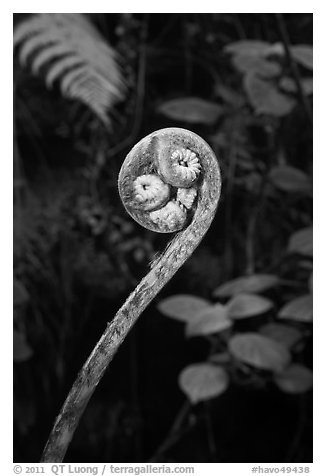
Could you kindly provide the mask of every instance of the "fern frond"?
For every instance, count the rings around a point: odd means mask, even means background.
[[[122,76],[115,51],[107,44],[87,17],[82,14],[57,14],[45,13],[36,15],[19,24],[14,30],[14,47],[19,47],[18,59],[23,66],[29,63],[33,74],[38,76],[44,70],[46,87],[51,88],[56,81],[60,84],[61,95],[71,99],[76,99],[86,104],[107,126],[109,123],[108,112],[117,101],[123,99],[126,90],[126,86]]]
[[[53,86],[54,82],[64,74],[68,70],[81,66],[83,64],[80,58],[73,55],[67,56],[61,56],[55,63],[48,72],[46,76],[46,83],[49,88]],[[34,74],[39,74],[40,70],[44,63],[42,62],[36,63],[36,59],[33,65],[33,70]],[[42,55],[40,53],[39,57]]]

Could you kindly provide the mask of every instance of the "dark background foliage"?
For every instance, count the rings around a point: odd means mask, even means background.
[[[220,160],[223,179],[222,197],[216,218],[199,248],[141,317],[123,345],[90,402],[65,459],[82,462],[191,462],[312,462],[312,398],[309,384],[287,390],[276,385],[273,368],[259,368],[236,354],[229,361],[228,345],[236,333],[255,333],[264,324],[277,322],[285,305],[312,293],[310,240],[293,244],[296,232],[312,227],[312,97],[311,68],[291,46],[296,45],[312,46],[312,14],[90,14],[89,19],[118,55],[118,65],[126,85],[121,99],[109,108],[107,125],[82,103],[63,97],[57,84],[49,91],[41,75],[34,77],[28,64],[24,67],[15,53],[14,72],[14,410],[14,457],[17,462],[38,462],[54,420],[77,373],[106,326],[148,268],[148,263],[170,238],[143,230],[125,213],[117,192],[117,175],[127,152],[139,139],[158,128],[178,126],[195,131],[211,145]],[[224,304],[228,301],[219,295],[218,287],[232,279],[257,273],[277,276],[277,285],[263,292],[273,306],[253,317],[250,306],[230,330],[185,338],[183,324],[168,318],[156,306],[174,294],[195,296]],[[228,386],[220,395],[191,404],[177,382],[182,369],[194,363],[207,361],[215,352],[228,354],[223,364],[229,376]],[[286,324],[300,336],[290,355],[294,362],[312,369],[310,315],[295,310],[285,316]],[[270,49],[261,56],[253,44],[243,55],[234,43],[250,39],[265,43]],[[18,13],[14,19],[15,26],[29,17]]]

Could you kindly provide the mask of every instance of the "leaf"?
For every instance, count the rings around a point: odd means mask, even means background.
[[[53,76],[51,80],[47,81],[47,85],[51,87],[55,79],[59,78],[61,74],[63,74],[65,70],[72,68],[83,63],[82,60],[74,55],[72,50],[67,50],[67,46],[59,44],[60,45],[55,44],[52,46],[42,50],[37,56],[32,65],[32,71],[34,75],[40,74],[42,67],[46,66],[46,64],[54,58],[58,58],[54,67],[55,68],[51,68],[51,74],[46,77]]]
[[[251,72],[244,77],[244,86],[251,104],[254,108],[257,114],[269,114],[277,117],[281,117],[290,113],[295,105],[295,100],[286,95],[285,95],[278,91],[272,83],[261,79],[253,72]]]
[[[256,333],[244,333],[242,334],[238,334],[232,337],[229,342],[229,350],[233,356],[239,360],[256,368],[278,372],[282,371],[289,363],[291,359],[291,356],[288,350],[282,345],[274,340]]]
[[[252,294],[239,294],[231,299],[227,304],[228,310],[228,317],[231,319],[241,319],[257,315],[262,314],[273,308],[273,302],[265,298],[258,295]]]
[[[280,88],[287,92],[295,94],[297,94],[298,91],[297,86],[295,82],[292,78],[288,77],[282,77],[279,83]],[[313,79],[311,78],[302,78],[300,82],[301,86],[302,89],[305,94],[309,96],[313,93]]]
[[[300,230],[294,233],[290,238],[288,246],[288,253],[296,253],[312,257],[313,255],[313,228],[309,227]]]
[[[283,391],[287,393],[295,394],[302,393],[308,391],[312,388],[313,382],[313,376],[312,371],[308,368],[302,365],[298,364],[292,364],[287,368],[282,373],[275,376],[274,380],[277,386]]]
[[[186,336],[189,337],[204,335],[207,335],[215,333],[220,332],[232,326],[233,323],[227,317],[227,307],[220,304],[213,305],[209,308],[205,309],[198,314],[195,319],[188,323],[186,329]]]
[[[278,277],[274,275],[264,274],[255,274],[248,276],[244,276],[234,279],[223,284],[213,291],[213,296],[218,297],[229,297],[241,293],[257,293],[262,292],[268,289],[277,285],[280,281]]]
[[[22,362],[27,360],[33,355],[33,351],[32,350],[28,344],[24,335],[24,334],[20,333],[15,330],[13,332],[13,360],[16,362]]]
[[[250,72],[253,72],[258,75],[263,77],[270,78],[277,76],[281,73],[281,68],[280,64],[274,61],[270,61],[264,58],[250,55],[236,55],[232,57],[232,62],[235,67],[238,71],[246,74]]]
[[[298,169],[291,166],[285,165],[281,165],[272,168],[270,172],[269,177],[272,183],[278,188],[283,191],[288,192],[306,193],[311,191],[311,182],[309,178],[305,173]]]
[[[281,308],[278,314],[278,317],[284,319],[290,319],[295,320],[301,322],[312,322],[313,316],[313,298],[311,294],[307,294],[291,301]]]
[[[308,69],[313,70],[313,47],[309,45],[295,45],[290,47],[290,51],[293,58],[294,59],[300,64]]]
[[[242,40],[235,42],[231,43],[225,46],[223,50],[226,53],[236,54],[239,55],[258,56],[263,55],[270,50],[270,44],[262,41],[256,40]]]
[[[223,393],[227,388],[229,384],[229,376],[223,368],[207,363],[200,363],[198,364],[194,364],[187,367],[183,370],[179,376],[179,385],[181,389],[187,396],[191,402],[193,404],[216,397]]]
[[[56,79],[59,83],[62,95],[71,99],[76,99],[87,105],[105,124],[109,126],[108,110],[126,95],[126,83],[116,58],[117,54],[105,41],[86,15],[75,13],[44,13],[31,16],[17,25],[14,31],[14,47],[19,47],[19,61],[23,66],[29,62],[34,75],[39,75],[44,72],[47,87],[51,87]]]
[[[163,103],[158,107],[157,111],[170,119],[176,120],[189,123],[200,123],[210,125],[216,122],[216,121],[224,112],[224,107],[218,105],[200,98],[194,97],[186,97],[167,101]]]
[[[165,299],[160,302],[157,307],[163,314],[171,318],[185,322],[191,322],[202,311],[207,309],[211,307],[211,303],[207,300],[191,295],[181,294],[179,295],[175,295]]]
[[[293,347],[302,337],[302,333],[297,329],[293,327],[281,324],[273,323],[268,323],[260,328],[259,331],[262,334],[282,344],[289,349]]]

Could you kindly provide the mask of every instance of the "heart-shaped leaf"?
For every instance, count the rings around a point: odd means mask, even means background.
[[[214,296],[223,298],[232,296],[236,294],[243,293],[257,293],[262,292],[268,289],[277,285],[280,281],[278,277],[274,275],[264,274],[255,274],[253,275],[240,277],[227,282],[218,287],[213,293]]]
[[[200,363],[198,364],[194,364],[187,367],[183,370],[179,376],[179,386],[193,404],[216,397],[223,393],[227,388],[229,384],[229,376],[223,368],[207,363]]]
[[[195,319],[188,323],[186,329],[186,336],[189,337],[204,335],[207,335],[215,333],[220,332],[232,326],[233,323],[227,317],[227,307],[220,304],[217,304],[200,312]]]
[[[278,317],[284,319],[290,319],[295,320],[301,322],[312,322],[313,318],[313,298],[311,294],[307,294],[291,301],[281,308],[278,314]]]
[[[210,101],[195,97],[186,97],[184,98],[180,98],[167,101],[161,104],[158,108],[158,112],[171,119],[184,122],[191,123],[205,124],[210,125],[216,122],[216,121],[225,111],[223,107]]]
[[[284,116],[290,113],[296,103],[295,100],[288,96],[283,94],[274,86],[272,82],[265,81],[261,79],[253,72],[251,72],[244,76],[244,86],[251,104],[254,108],[257,114],[269,114],[273,116],[280,117]]]
[[[168,298],[161,300],[157,307],[160,311],[166,316],[185,322],[190,322],[197,317],[200,312],[205,310],[211,307],[211,303],[207,300],[191,295],[182,294],[178,295],[175,295]]]
[[[270,370],[276,372],[280,372],[288,365],[291,359],[291,356],[288,350],[282,345],[274,340],[256,333],[245,333],[241,334],[238,334],[232,337],[229,342],[229,350],[232,355],[239,360],[260,369]]]
[[[293,253],[297,253],[308,256],[313,256],[313,228],[309,227],[300,230],[294,233],[290,238],[288,246],[288,252]]]
[[[313,382],[313,376],[312,371],[308,368],[302,365],[298,364],[292,364],[281,373],[275,376],[274,380],[277,386],[283,391],[287,393],[296,394],[302,393],[308,391],[312,388]]]
[[[270,172],[269,177],[272,183],[278,188],[283,191],[288,192],[306,193],[311,191],[312,186],[309,177],[305,173],[298,169],[291,166],[285,165],[281,165],[273,168]]]
[[[292,348],[302,337],[302,333],[297,329],[293,327],[281,324],[275,323],[268,323],[260,328],[259,331],[262,334],[282,344],[288,348]]]
[[[231,299],[227,305],[228,309],[228,317],[231,319],[241,319],[258,315],[264,313],[273,308],[273,302],[265,298],[255,294],[244,294],[239,294]]]

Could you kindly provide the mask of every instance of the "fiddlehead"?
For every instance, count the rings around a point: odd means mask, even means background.
[[[81,370],[56,421],[43,454],[42,462],[58,462],[62,461],[80,418],[93,392],[110,362],[136,320],[152,300],[194,251],[209,227],[214,217],[220,195],[221,185],[220,171],[216,157],[206,142],[197,135],[185,129],[169,128],[157,131],[142,139],[128,154],[121,168],[118,182],[120,195],[127,211],[138,223],[153,231],[160,232],[178,232],[158,259],[153,263],[150,271],[142,280],[108,325],[104,333]]]

